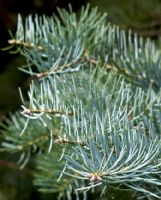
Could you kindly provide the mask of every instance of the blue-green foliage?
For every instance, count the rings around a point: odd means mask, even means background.
[[[135,197],[152,199],[161,197],[161,160],[160,156],[161,148],[160,137],[161,125],[161,73],[160,52],[150,40],[145,41],[141,38],[130,33],[126,33],[118,28],[107,24],[106,15],[102,15],[95,10],[88,7],[81,10],[79,18],[75,13],[59,10],[60,20],[56,17],[29,17],[24,27],[19,17],[18,28],[14,42],[29,63],[20,69],[38,78],[32,81],[28,94],[28,101],[24,100],[21,90],[22,108],[21,114],[16,114],[6,121],[7,125],[1,125],[5,128],[3,132],[4,140],[2,147],[2,151],[21,152],[20,164],[22,168],[33,153],[37,154],[37,160],[35,178],[34,182],[42,191],[59,193],[60,198],[64,195],[70,200],[73,193],[78,199],[87,198],[87,190],[97,190],[102,196],[108,192],[109,188],[131,190]]]

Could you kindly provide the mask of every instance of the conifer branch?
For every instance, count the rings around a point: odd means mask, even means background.
[[[28,95],[28,101],[25,101],[20,90],[23,111],[19,114],[14,114],[2,124],[4,140],[1,145],[3,150],[13,152],[21,151],[20,163],[22,167],[30,160],[31,152],[39,150],[43,155],[37,155],[36,175],[34,183],[39,186],[41,191],[54,192],[63,195],[68,195],[70,200],[73,192],[76,188],[76,194],[79,198],[79,191],[83,191],[86,200],[88,190],[97,188],[100,193],[104,193],[109,185],[113,188],[128,189],[132,190],[137,198],[144,195],[147,199],[160,198],[161,194],[161,161],[160,157],[161,147],[160,139],[161,121],[161,67],[160,58],[161,54],[153,42],[124,31],[107,23],[106,15],[102,15],[88,6],[80,11],[80,17],[71,11],[59,10],[61,21],[55,16],[49,18],[36,16],[27,18],[25,27],[20,16],[18,20],[18,26],[15,39],[8,40],[10,44],[21,46],[20,51],[26,58],[28,65],[20,70],[38,78],[30,84]],[[58,148],[52,148],[54,144]]]

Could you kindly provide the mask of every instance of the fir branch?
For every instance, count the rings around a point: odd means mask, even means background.
[[[27,17],[25,27],[19,16],[18,27],[15,38],[9,41],[12,44],[21,46],[20,50],[28,62],[27,68],[21,68],[24,72],[34,75],[39,79],[31,82],[28,94],[28,101],[25,101],[20,91],[24,118],[20,114],[11,116],[11,119],[2,124],[4,140],[1,145],[3,150],[13,152],[22,151],[19,162],[22,168],[28,161],[32,152],[38,151],[44,154],[38,160],[35,184],[40,186],[40,190],[48,192],[58,192],[62,195],[68,195],[69,199],[76,188],[84,191],[97,188],[102,192],[110,185],[115,188],[127,188],[136,192],[136,196],[141,193],[150,199],[154,197],[159,198],[161,194],[160,190],[161,182],[160,136],[161,96],[161,75],[160,52],[154,43],[150,41],[123,31],[118,28],[107,23],[106,15],[101,16],[96,9],[90,10],[89,5],[80,11],[80,17],[71,11],[59,10],[61,21],[56,17]],[[59,152],[52,150],[52,145],[58,146]],[[58,178],[60,183],[55,182]]]
[[[11,119],[6,119],[5,123],[1,123],[1,127],[3,127],[3,131],[2,132],[4,139],[5,137],[5,141],[3,141],[1,145],[1,149],[4,151],[8,151],[13,153],[18,152],[28,152],[32,151],[36,152],[38,148],[40,150],[44,149],[43,144],[45,147],[48,143],[50,139],[50,131],[47,127],[43,127],[41,122],[39,120],[35,120],[33,123],[30,119],[28,125],[24,131],[24,133],[23,137],[21,136],[20,135],[24,126],[26,126],[26,118],[19,114],[20,113],[14,113],[16,114],[12,115]],[[54,134],[56,134],[56,131],[54,131]]]
[[[148,40],[144,42],[143,38],[131,33],[132,32],[127,33],[115,26],[107,24],[105,15],[101,17],[95,8],[89,13],[89,5],[84,11],[82,9],[80,18],[76,18],[75,13],[63,11],[58,10],[63,21],[62,25],[57,17],[47,19],[43,17],[39,19],[37,15],[33,20],[31,16],[26,20],[26,27],[24,28],[21,18],[19,16],[19,24],[15,39],[11,40],[11,43],[23,41],[25,45],[24,48],[21,48],[21,52],[27,59],[37,67],[38,72],[34,72],[30,66],[28,70],[21,68],[23,71],[36,76],[41,79],[42,78],[47,77],[52,74],[57,74],[78,71],[80,70],[80,66],[87,67],[85,61],[95,64],[102,63],[102,65],[106,65],[107,69],[113,70],[125,77],[127,81],[131,81],[138,86],[138,85],[145,89],[151,86],[158,92],[161,83],[160,70],[161,70],[160,63],[160,54],[153,42]],[[35,47],[39,46],[44,48],[43,53],[36,48],[27,48],[31,46]],[[33,23],[36,23],[35,27],[33,27]],[[36,59],[39,62],[35,62]]]
[[[129,141],[131,145],[125,144],[125,140],[122,141],[122,145],[118,148],[118,140],[115,138],[112,139],[116,140],[115,146],[116,150],[115,152],[108,148],[108,143],[106,139],[101,139],[102,143],[99,144],[103,147],[102,151],[91,141],[87,149],[84,149],[80,146],[79,148],[75,147],[75,151],[76,155],[68,156],[66,158],[68,162],[67,167],[67,171],[71,170],[71,173],[64,173],[71,176],[75,173],[75,177],[82,178],[82,179],[86,178],[89,180],[89,188],[93,187],[90,182],[102,182],[102,184],[119,184],[124,185],[124,184],[130,188],[140,191],[142,191],[150,195],[160,198],[160,197],[149,191],[144,190],[140,187],[144,187],[144,184],[142,186],[138,183],[155,184],[157,188],[161,186],[160,179],[161,174],[160,173],[161,163],[157,160],[159,157],[160,147],[160,143],[157,138],[154,142],[149,142],[146,147],[143,144],[144,136],[138,133],[141,140],[137,139],[138,142],[142,142],[139,144],[137,144],[134,138],[133,143],[129,137]],[[114,137],[119,137],[117,132]],[[155,147],[152,151],[152,146]],[[131,137],[129,133],[127,134]],[[81,158],[83,162],[79,159]],[[80,163],[84,163],[83,165]],[[123,137],[125,136],[126,132]]]

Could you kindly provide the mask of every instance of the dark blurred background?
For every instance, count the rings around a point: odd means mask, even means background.
[[[16,29],[18,12],[24,17],[30,14],[38,13],[40,14],[45,14],[49,16],[56,12],[56,7],[59,7],[68,9],[68,4],[71,3],[74,11],[79,12],[79,9],[88,2],[90,2],[91,6],[98,6],[98,9],[103,12],[108,12],[108,18],[111,23],[117,24],[122,28],[126,30],[131,28],[133,32],[136,32],[144,37],[149,37],[155,41],[160,47],[161,25],[161,0],[110,0],[84,0],[80,1],[72,0],[71,1],[65,0],[0,0],[0,47],[1,49],[8,46],[8,40],[10,37],[8,30],[12,30],[13,36]],[[32,174],[29,168],[20,171],[14,161],[16,159],[16,155],[14,156],[2,153],[4,154],[0,154],[0,200],[47,200],[54,199],[52,195],[47,196],[39,193],[37,191],[32,185]],[[24,58],[19,55],[9,53],[9,51],[0,51],[0,122],[4,120],[5,117],[8,117],[8,113],[17,110],[20,106],[20,101],[18,91],[18,87],[21,86],[25,90],[28,86],[28,77],[17,69],[25,62]]]

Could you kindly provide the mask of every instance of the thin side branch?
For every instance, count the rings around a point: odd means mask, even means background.
[[[72,112],[66,112],[57,110],[43,109],[42,110],[36,109],[30,109],[26,108],[20,113],[24,115],[38,114],[43,113],[50,114],[54,114],[65,115],[74,116],[74,113]]]
[[[24,151],[24,150],[29,148],[29,147],[33,145],[38,144],[38,145],[43,142],[43,143],[49,140],[50,136],[51,135],[45,135],[47,134],[43,135],[31,141],[26,142],[25,144],[21,144],[16,147],[16,149],[20,151]]]
[[[65,144],[78,145],[85,146],[85,143],[81,141],[72,141],[65,139],[59,138],[55,140],[55,143],[58,144]]]
[[[43,51],[44,49],[42,46],[38,45],[36,45],[32,43],[21,41],[14,39],[9,39],[8,42],[9,44],[14,45],[20,45],[20,46],[33,48]]]

